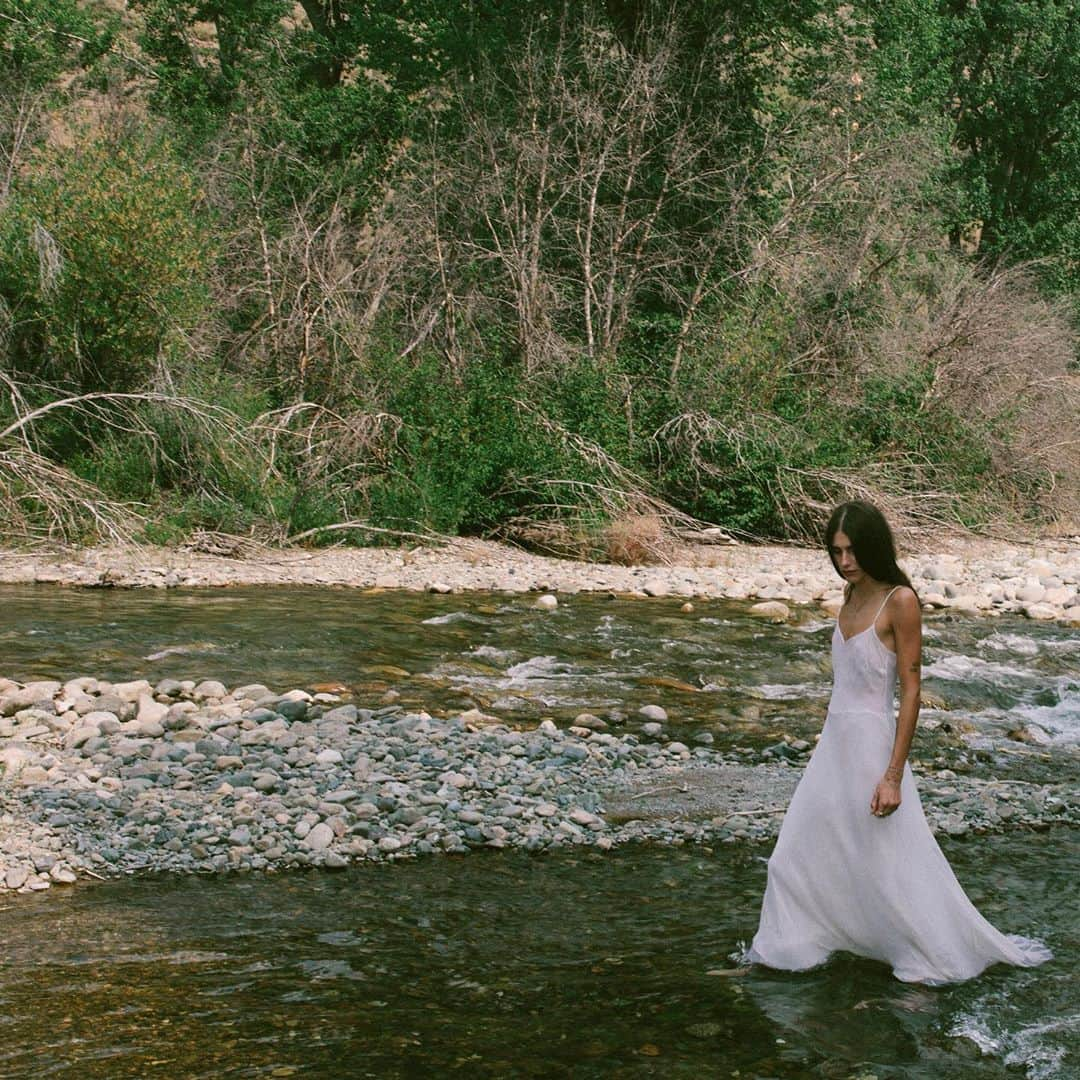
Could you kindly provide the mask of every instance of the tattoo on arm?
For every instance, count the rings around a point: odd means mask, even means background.
[[[919,660],[914,660],[909,667],[909,671],[913,673],[919,672],[921,666]]]

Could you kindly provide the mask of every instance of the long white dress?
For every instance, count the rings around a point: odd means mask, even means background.
[[[899,808],[884,818],[872,815],[871,797],[890,759],[895,734],[894,701],[897,657],[881,641],[875,628],[888,596],[866,630],[845,640],[837,622],[832,641],[833,689],[822,734],[788,807],[768,869],[759,927],[742,960],[787,970],[804,970],[823,963],[837,949],[886,962],[900,981],[939,984],[968,980],[995,962],[1031,967],[1053,958],[1050,950],[1040,941],[999,932],[977,910],[962,889],[927,824],[911,767],[905,763]]]

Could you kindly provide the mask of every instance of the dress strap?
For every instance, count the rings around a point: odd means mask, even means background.
[[[891,596],[900,586],[895,586],[887,593],[881,604],[870,625],[872,626],[876,624],[877,620]]]

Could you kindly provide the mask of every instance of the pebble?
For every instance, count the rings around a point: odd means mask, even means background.
[[[214,680],[164,680],[148,690],[141,679],[119,684],[90,679],[23,686],[0,679],[0,699],[60,720],[48,707],[63,693],[87,706],[71,729],[45,723],[33,744],[0,734],[0,888],[19,893],[69,885],[88,873],[98,877],[155,871],[199,873],[315,865],[335,869],[359,860],[376,861],[487,847],[519,847],[532,851],[586,843],[606,849],[627,842],[762,842],[774,837],[782,815],[758,814],[732,819],[729,812],[783,802],[805,764],[811,742],[783,740],[763,752],[768,764],[750,764],[736,751],[726,756],[710,748],[711,733],[698,733],[691,742],[662,742],[667,711],[652,703],[638,709],[648,741],[604,731],[608,722],[582,712],[569,732],[546,718],[533,730],[514,730],[494,716],[471,712],[440,719],[393,705],[365,710],[330,693],[277,695],[261,685],[228,689]],[[920,781],[927,817],[936,831],[950,833],[1080,822],[1076,793],[1067,784],[996,787],[943,771]],[[695,793],[676,779],[689,769],[735,769],[741,785],[725,785],[715,819],[694,817]],[[640,801],[629,819],[604,816],[610,793],[635,787],[677,792],[666,815],[649,817]],[[137,718],[135,708],[170,701],[162,722]],[[1030,723],[1012,736],[1036,743],[1049,736]],[[747,795],[747,784],[762,786],[756,802]],[[115,710],[130,709],[130,723]]]
[[[1053,620],[1058,617],[1058,611],[1052,606],[1048,604],[1038,603],[1028,603],[1023,606],[1022,613],[1030,619],[1044,621]]]
[[[326,849],[333,841],[335,837],[334,830],[325,822],[320,822],[313,826],[303,839],[304,845],[309,851],[320,852]]]

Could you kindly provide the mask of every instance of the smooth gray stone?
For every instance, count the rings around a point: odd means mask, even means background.
[[[326,793],[323,797],[323,801],[334,804],[343,804],[354,800],[360,797],[359,793],[353,789],[342,788]]]
[[[62,689],[62,683],[50,680],[27,683],[22,689],[14,689],[7,692],[2,696],[2,712],[4,716],[12,715],[24,708],[39,707],[47,710],[51,706],[53,699]]]
[[[268,688],[262,684],[254,683],[235,688],[231,696],[235,699],[249,699],[253,701],[258,701],[268,697],[273,696]]]
[[[126,701],[117,695],[110,693],[99,696],[95,701],[95,710],[114,714],[119,720],[126,720],[135,716],[135,704]]]
[[[272,721],[278,718],[278,713],[269,708],[261,707],[257,707],[243,714],[243,718],[259,724]]]
[[[339,723],[352,724],[356,722],[358,717],[358,710],[356,706],[352,704],[345,704],[331,709],[323,714],[320,721],[321,724],[331,723],[335,722]]]
[[[25,885],[30,873],[26,867],[18,866],[12,866],[7,869],[5,876],[5,884],[8,889],[18,889]]]
[[[306,717],[308,710],[308,704],[303,701],[296,701],[289,699],[279,699],[274,706],[274,710],[281,716],[290,722],[301,721]]]

